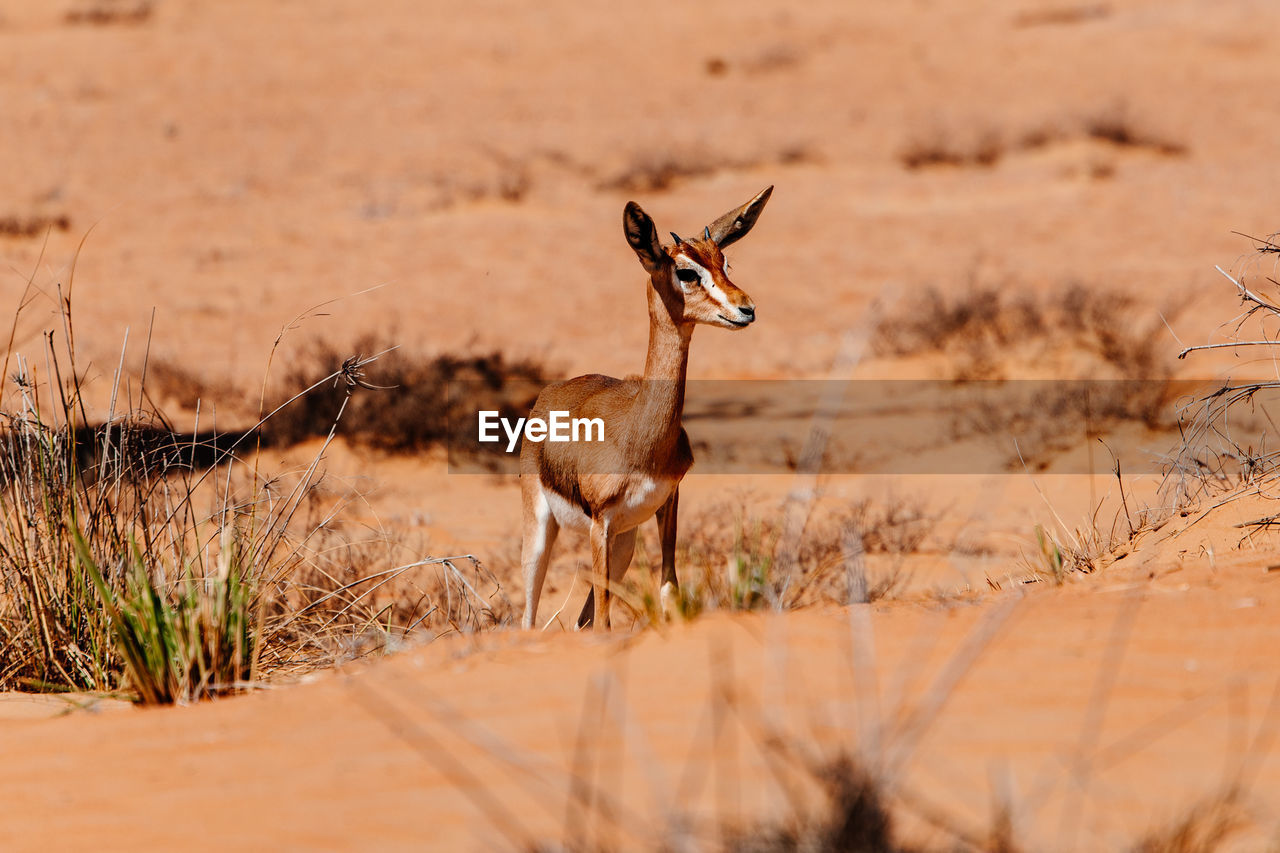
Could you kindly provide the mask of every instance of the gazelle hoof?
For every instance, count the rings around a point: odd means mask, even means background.
[[[676,621],[680,615],[679,598],[679,590],[673,582],[665,582],[660,589],[660,607],[665,621],[669,622]]]

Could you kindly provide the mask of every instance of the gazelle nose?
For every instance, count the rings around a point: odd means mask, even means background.
[[[743,316],[749,320],[754,320],[755,316],[755,310],[754,306],[739,306],[738,310]]]

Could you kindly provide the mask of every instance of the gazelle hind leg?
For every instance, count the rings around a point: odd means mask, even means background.
[[[559,526],[542,492],[539,488],[525,503],[522,545],[522,565],[526,596],[526,606],[522,623],[525,629],[534,627],[541,593],[549,563],[552,547],[557,537]]]
[[[638,528],[616,535],[609,547],[610,582],[615,583],[621,580],[625,574],[633,558],[635,544]],[[588,591],[588,596],[576,623],[579,629],[584,628],[593,623],[595,595],[594,589]]]
[[[659,596],[661,609],[666,620],[671,622],[679,613],[679,586],[675,566],[675,551],[677,531],[678,487],[656,513],[656,519],[660,532],[661,554],[661,583]]]
[[[596,632],[610,630],[610,592],[609,585],[610,579],[609,562],[610,550],[609,521],[603,518],[591,518],[590,541],[592,560],[592,579],[595,605],[592,626]]]

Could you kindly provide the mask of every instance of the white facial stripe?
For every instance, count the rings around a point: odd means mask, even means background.
[[[685,255],[681,254],[676,257],[678,268],[690,269],[696,272],[705,291],[719,306],[732,315],[737,314],[737,309],[730,304],[725,293],[715,282],[710,272],[701,265],[691,260]]]

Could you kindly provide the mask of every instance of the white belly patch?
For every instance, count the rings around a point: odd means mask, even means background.
[[[631,483],[620,500],[611,507],[608,513],[609,525],[613,533],[621,533],[635,528],[653,516],[666,501],[678,484],[677,480],[642,478]],[[562,528],[588,531],[590,527],[590,518],[581,508],[545,486],[541,486],[542,495],[553,516]]]
[[[610,525],[614,531],[621,532],[635,528],[653,516],[657,510],[665,503],[678,483],[672,480],[643,478],[636,481],[627,489],[621,500],[612,507],[609,514]]]

